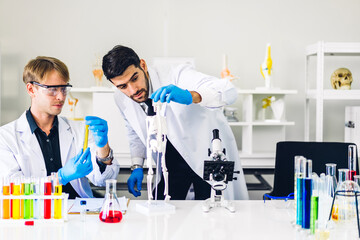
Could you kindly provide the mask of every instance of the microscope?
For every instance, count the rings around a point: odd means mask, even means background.
[[[211,143],[212,147],[212,152],[210,148],[208,150],[208,155],[211,160],[204,160],[204,170],[203,179],[207,181],[211,184],[211,197],[205,201],[202,207],[204,212],[209,212],[211,208],[218,207],[224,207],[231,212],[235,212],[235,208],[233,202],[228,201],[224,199],[223,192],[227,187],[227,182],[238,179],[232,175],[235,173],[239,175],[240,171],[234,171],[234,161],[227,161],[226,156],[226,150],[222,148],[221,140],[219,137],[219,130],[214,128],[213,133],[213,138]]]

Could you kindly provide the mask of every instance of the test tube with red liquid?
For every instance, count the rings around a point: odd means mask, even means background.
[[[349,145],[348,148],[348,161],[349,175],[348,179],[353,181],[356,174],[356,168],[357,158],[356,145]]]
[[[44,219],[51,219],[51,199],[45,199],[44,202]],[[51,180],[48,178],[47,177],[44,183],[44,195],[51,195],[52,191],[52,189]]]

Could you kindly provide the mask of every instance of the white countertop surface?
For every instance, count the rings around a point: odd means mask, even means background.
[[[292,200],[286,203],[283,201],[268,201],[265,203],[262,201],[235,201],[236,213],[231,213],[223,208],[217,208],[213,209],[208,213],[204,213],[201,208],[203,201],[170,201],[176,208],[175,214],[168,214],[147,216],[136,211],[136,204],[145,202],[138,200],[131,200],[127,212],[120,223],[104,223],[99,220],[98,215],[86,215],[86,222],[81,222],[81,215],[68,215],[68,221],[64,223],[37,223],[33,226],[15,225],[0,224],[0,239],[19,239],[24,240],[37,239],[56,240],[73,239],[80,240],[84,239],[88,240],[133,239],[155,240],[182,239],[196,239],[213,240],[226,239],[226,240],[235,239],[315,239],[306,237],[302,231],[298,231],[292,226],[291,222],[294,218],[294,210]]]

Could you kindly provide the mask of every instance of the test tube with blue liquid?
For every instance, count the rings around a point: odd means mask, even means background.
[[[303,162],[307,161],[305,160],[307,159],[301,156],[297,156],[296,158],[295,156],[295,167],[294,165],[295,171],[296,183],[295,185],[294,198],[296,202],[296,225],[302,225],[302,186],[303,182],[302,181],[304,174],[304,166]]]
[[[311,205],[312,185],[312,159],[311,161],[310,159],[303,162],[305,173],[304,177],[302,180],[303,184],[302,185],[302,201],[303,205],[302,224],[302,228],[305,229],[310,229],[310,221]]]

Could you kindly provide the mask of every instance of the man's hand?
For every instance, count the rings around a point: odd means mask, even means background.
[[[191,93],[187,90],[182,89],[172,84],[170,84],[170,85],[162,87],[157,90],[152,94],[150,98],[154,100],[154,102],[160,101],[170,103],[170,101],[173,101],[182,104],[190,105],[193,101],[193,98]]]
[[[64,166],[58,170],[58,175],[61,179],[61,183],[64,185],[73,180],[76,179],[83,177],[89,174],[93,169],[91,158],[90,148],[87,148],[83,154],[83,152],[82,148],[81,150],[78,154],[78,155],[66,162]]]
[[[85,124],[89,125],[89,130],[91,130],[94,137],[94,140],[97,147],[101,148],[105,146],[107,144],[108,140],[108,128],[107,121],[98,117],[94,116],[86,116],[85,119]]]
[[[127,182],[129,192],[133,194],[136,197],[141,196],[141,187],[143,179],[143,169],[141,168],[135,168],[132,173]],[[134,189],[136,183],[137,187],[137,190]]]

